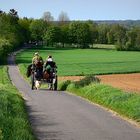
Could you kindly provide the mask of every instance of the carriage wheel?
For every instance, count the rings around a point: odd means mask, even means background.
[[[57,76],[55,77],[54,90],[57,90],[57,85],[58,83]]]
[[[34,78],[34,74],[32,74],[31,77],[31,89],[34,90],[35,83]]]

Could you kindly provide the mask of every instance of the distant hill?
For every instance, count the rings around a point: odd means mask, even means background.
[[[83,22],[88,21],[95,23],[99,25],[100,24],[119,24],[129,28],[135,26],[139,26],[140,28],[140,20],[77,20]],[[70,21],[65,21],[65,23],[70,23],[74,21],[76,21],[76,20],[72,20]],[[59,24],[60,21],[53,21],[54,23]]]
[[[127,27],[138,26],[140,26],[140,20],[95,20],[94,22],[98,24],[118,24],[123,25]]]

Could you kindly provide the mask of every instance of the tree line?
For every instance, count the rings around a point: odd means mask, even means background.
[[[19,46],[20,46],[25,42],[43,42],[47,45],[52,45],[57,44],[57,46],[65,47],[67,43],[68,44],[81,48],[88,48],[93,44],[113,44],[115,45],[117,50],[140,50],[140,26],[134,26],[130,28],[124,26],[119,24],[98,24],[90,20],[86,21],[70,21],[66,13],[62,12],[59,16],[59,20],[57,21],[53,21],[53,18],[49,12],[44,13],[43,17],[39,19],[27,18],[20,18],[18,15],[17,11],[13,9],[10,9],[9,13],[6,13],[2,11],[0,11],[0,56],[3,56],[7,54],[11,51]]]

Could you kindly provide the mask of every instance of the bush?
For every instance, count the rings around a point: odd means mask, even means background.
[[[11,51],[9,50],[11,50],[13,46],[12,45],[9,41],[9,40],[2,38],[0,38],[0,56],[3,56],[9,54],[7,53]]]
[[[4,139],[3,138],[1,128],[0,131],[0,140]]]
[[[59,84],[58,89],[63,91],[67,89],[68,85],[72,82],[69,80],[65,81],[64,81],[60,83]]]
[[[100,81],[98,78],[92,75],[88,75],[90,76],[87,76],[79,81],[77,81],[75,82],[75,86],[78,88],[86,86],[92,83],[99,83]]]

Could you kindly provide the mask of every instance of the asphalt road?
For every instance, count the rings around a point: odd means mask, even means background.
[[[12,82],[23,95],[24,96],[31,125],[35,134],[39,140],[140,140],[140,128],[134,126],[109,112],[78,97],[59,91],[50,91],[46,89],[35,90],[31,90],[30,86],[28,84],[21,76],[19,72],[18,68],[14,63],[14,57],[10,56],[8,60],[9,66],[9,74]]]

